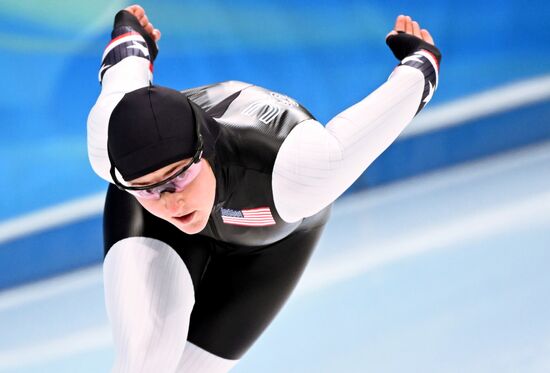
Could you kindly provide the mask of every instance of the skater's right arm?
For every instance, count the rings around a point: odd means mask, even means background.
[[[149,85],[152,81],[153,63],[158,53],[156,42],[160,39],[160,31],[150,23],[143,9],[138,5],[132,5],[120,11],[116,14],[110,43],[106,47],[102,57],[102,61],[98,76],[102,88],[96,103],[89,113],[88,120],[88,156],[93,169],[96,173],[107,181],[112,181],[109,173],[110,164],[107,152],[107,136],[109,119],[112,111],[126,93]]]

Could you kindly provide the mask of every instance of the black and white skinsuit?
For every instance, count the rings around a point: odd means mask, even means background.
[[[214,155],[208,159],[216,179],[215,202],[206,228],[198,234],[188,235],[169,223],[150,214],[129,194],[109,185],[104,214],[104,280],[106,305],[113,332],[115,347],[114,372],[225,372],[232,368],[273,319],[296,285],[328,219],[331,205],[397,137],[420,109],[429,101],[437,84],[438,62],[430,52],[419,50],[403,61],[393,72],[388,80],[369,96],[336,116],[325,127],[316,121],[308,111],[291,98],[247,83],[232,81],[181,91],[218,125]],[[100,72],[101,93],[88,118],[88,149],[90,162],[95,172],[107,181],[111,181],[107,139],[110,114],[126,93],[148,86],[152,81],[152,64],[157,51],[154,44],[130,13],[120,12],[116,19],[112,42],[106,47]],[[273,219],[232,221],[223,217],[237,216],[259,208]]]

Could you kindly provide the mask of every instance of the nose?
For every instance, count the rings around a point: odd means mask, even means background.
[[[174,214],[180,211],[185,203],[182,193],[174,192],[170,192],[166,191],[166,192],[161,193],[161,199],[163,203],[166,210],[170,213]]]

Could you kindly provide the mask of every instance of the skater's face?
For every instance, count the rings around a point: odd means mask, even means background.
[[[188,234],[193,234],[198,233],[203,230],[207,223],[213,206],[215,196],[216,182],[214,174],[210,165],[205,159],[200,159],[200,171],[196,176],[183,190],[172,192],[168,191],[161,193],[159,199],[148,199],[136,197],[139,203],[148,211],[154,215],[171,223],[184,232]],[[145,185],[150,185],[165,179],[177,171],[190,162],[190,158],[171,164],[156,171],[139,178],[131,181],[131,184],[136,186]]]

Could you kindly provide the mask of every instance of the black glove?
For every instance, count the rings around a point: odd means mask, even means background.
[[[387,45],[388,45],[396,58],[400,61],[420,50],[424,49],[432,53],[436,58],[439,66],[442,57],[438,48],[413,35],[408,34],[399,30],[397,35],[390,35],[386,40]]]
[[[129,12],[125,10],[121,10],[116,14],[114,22],[113,37],[117,36],[116,33],[117,28],[125,26],[129,27],[140,34],[145,40],[148,48],[148,50],[151,56],[150,61],[153,62],[158,54],[158,48],[155,42],[152,38],[147,32],[141,25],[138,20],[134,15]]]

